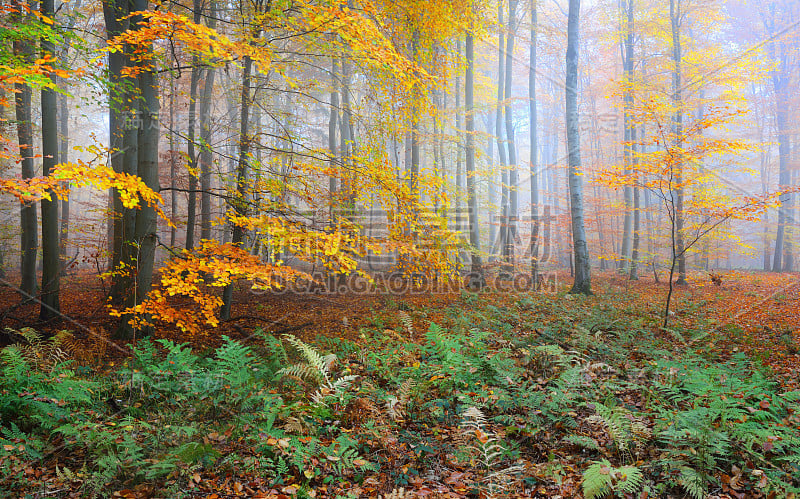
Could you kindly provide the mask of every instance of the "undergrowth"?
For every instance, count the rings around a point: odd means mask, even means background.
[[[530,295],[510,304],[491,303],[466,293],[462,300],[422,333],[414,328],[424,310],[375,318],[378,329],[363,329],[357,342],[328,338],[314,344],[289,335],[279,338],[261,332],[249,345],[225,337],[217,349],[201,355],[188,345],[164,340],[141,340],[121,367],[95,374],[77,369],[58,346],[58,337],[46,341],[28,329],[20,334],[23,341],[0,352],[0,488],[9,496],[48,494],[60,488],[91,497],[156,483],[162,497],[188,496],[210,490],[214,476],[258,476],[263,489],[314,497],[322,490],[387,496],[443,483],[459,494],[487,497],[524,494],[546,496],[578,485],[585,498],[637,496],[701,498],[722,493],[751,497],[789,497],[800,492],[799,392],[783,392],[760,365],[740,354],[724,358],[692,349],[704,338],[701,330],[663,332],[637,310],[555,295]],[[55,477],[31,475],[31,468],[56,469]]]

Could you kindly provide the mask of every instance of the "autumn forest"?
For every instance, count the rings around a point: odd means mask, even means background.
[[[800,493],[800,303],[798,87],[800,80],[800,4],[795,0],[371,0],[0,0],[0,410],[0,497],[373,497],[796,498]]]

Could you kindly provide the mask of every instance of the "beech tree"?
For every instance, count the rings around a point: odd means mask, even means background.
[[[574,261],[574,281],[570,293],[591,294],[591,277],[590,264],[584,219],[584,202],[582,181],[578,102],[578,61],[580,9],[580,0],[569,0],[566,61],[565,104],[565,118],[567,130],[568,169],[568,178]]]

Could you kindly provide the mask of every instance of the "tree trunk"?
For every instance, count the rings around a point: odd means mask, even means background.
[[[196,134],[197,96],[199,83],[203,69],[199,67],[200,59],[198,55],[193,55],[190,79],[189,107],[188,114],[187,152],[189,172],[187,219],[185,248],[191,250],[194,246],[194,240],[196,224],[197,190],[198,158],[195,148]],[[203,6],[201,0],[193,0],[194,22],[200,24]]]
[[[505,68],[506,74],[505,83],[505,122],[509,164],[508,177],[508,225],[506,257],[508,263],[513,263],[515,256],[515,245],[517,238],[518,196],[518,175],[515,136],[513,125],[513,114],[511,97],[513,85],[513,66],[514,46],[516,27],[516,12],[517,0],[509,0],[508,34],[506,42],[506,59]]]
[[[582,187],[578,103],[578,60],[580,0],[569,0],[566,61],[565,110],[569,172],[568,177],[573,244],[575,263],[574,282],[570,292],[574,293],[591,294],[591,285],[590,264],[584,224],[584,205]]]
[[[175,76],[170,75],[169,106],[169,155],[170,177],[170,215],[174,224],[170,229],[170,248],[174,248],[176,240],[177,232],[176,226],[178,207],[178,199],[176,187],[177,166],[176,161],[175,126],[175,96],[177,92]],[[173,68],[172,64],[180,65],[176,57],[174,45],[171,48],[171,73]]]
[[[538,165],[538,127],[536,83],[538,21],[537,16],[537,0],[531,0],[530,48],[529,75],[529,106],[530,176],[531,229],[530,249],[531,259],[531,272],[533,287],[537,288],[538,278],[538,240],[540,224],[539,219],[539,204]]]
[[[63,94],[59,96],[59,136],[60,142],[58,163],[65,163],[69,161],[69,107],[68,96]],[[61,275],[65,275],[68,261],[68,244],[70,217],[70,194],[66,194],[61,201],[60,228],[60,253],[61,267],[60,271]]]
[[[242,79],[241,96],[241,115],[239,139],[239,156],[237,170],[237,176],[236,195],[233,207],[237,216],[247,216],[246,199],[246,181],[249,168],[248,160],[251,139],[249,128],[249,118],[251,103],[250,87],[251,81],[252,59],[245,55]],[[233,295],[233,283],[225,287],[223,294],[223,303],[220,313],[222,320],[230,320]],[[231,244],[240,245],[243,240],[243,228],[238,224],[233,224]]]
[[[498,76],[497,99],[497,110],[495,118],[495,129],[501,173],[500,174],[501,186],[500,207],[501,215],[498,241],[499,253],[505,255],[507,246],[508,224],[507,215],[508,194],[507,167],[507,150],[504,141],[503,126],[505,87],[505,41],[502,1],[498,7],[499,32],[498,39]],[[494,247],[491,253],[495,253]]]
[[[58,202],[53,189],[49,191],[51,200],[41,200],[42,220],[42,274],[40,320],[48,320],[60,314],[59,295],[60,284]],[[43,88],[41,92],[41,106],[42,122],[41,126],[42,140],[42,172],[44,176],[51,174],[58,160],[58,123],[57,118],[58,106],[56,90]],[[42,0],[41,7],[41,14],[53,20],[55,13],[55,0]],[[53,42],[42,37],[41,44],[43,56],[52,55],[56,52]]]
[[[455,184],[455,194],[454,192],[456,217],[455,218],[455,229],[458,233],[460,238],[462,238],[464,229],[463,222],[463,209],[462,198],[464,191],[464,187],[463,156],[462,152],[463,144],[462,123],[461,102],[461,73],[457,70],[455,80],[455,101],[456,111],[455,115],[456,155]],[[461,40],[459,36],[456,41],[456,54],[459,59],[461,56]]]
[[[634,184],[626,188],[630,190],[633,211],[632,232],[632,244],[629,263],[629,280],[638,280],[638,264],[640,245],[640,238],[639,234],[641,222],[640,206],[640,194],[638,184],[638,172],[637,141],[636,125],[630,115],[634,103],[632,86],[634,75],[634,0],[628,0],[627,5],[627,34],[625,46],[626,52],[627,78],[628,79],[625,98],[627,111],[626,115],[629,145],[627,148],[630,167],[629,173],[634,176]]]
[[[203,87],[203,92],[201,96],[199,113],[200,137],[201,148],[200,155],[200,182],[201,194],[200,204],[201,220],[200,224],[201,230],[200,239],[212,239],[211,206],[211,173],[213,161],[213,150],[211,146],[212,135],[211,126],[211,111],[210,107],[213,96],[214,84],[216,72],[215,68],[211,67],[206,69]],[[209,29],[216,29],[217,3],[213,0],[210,3],[208,24]]]
[[[20,212],[21,244],[21,280],[20,289],[23,301],[27,301],[34,298],[37,293],[36,261],[38,250],[38,219],[36,202],[26,202],[21,204]],[[21,157],[21,178],[26,179],[35,177],[33,134],[31,106],[31,89],[27,84],[15,83],[15,116],[17,124],[18,143]],[[24,40],[14,40],[13,49],[16,56],[24,60],[31,59],[31,47],[29,42]]]
[[[676,140],[675,149],[681,154],[683,143],[682,137],[683,131],[683,109],[681,85],[682,85],[682,53],[680,37],[681,16],[680,7],[680,0],[670,0],[670,15],[673,50],[672,54],[673,60],[673,89],[672,100],[675,111],[674,122],[674,128]],[[684,226],[683,210],[684,198],[684,190],[682,186],[682,165],[679,158],[675,166],[675,181],[677,185],[675,189],[674,233],[676,248],[677,268],[678,274],[677,285],[686,285],[686,265],[683,230]]]
[[[121,85],[122,78],[121,74],[125,59],[124,53],[118,51],[108,53],[109,105],[109,146],[111,151],[110,162],[114,171],[120,173],[124,171],[123,162],[124,155],[123,144],[123,129],[125,118],[124,114],[126,107],[126,93]],[[116,190],[112,188],[109,192],[109,200],[110,212],[108,222],[108,240],[111,257],[109,265],[109,269],[113,271],[119,268],[122,250],[123,221],[121,215],[123,208],[121,200]],[[105,0],[103,4],[103,12],[108,40],[125,31],[122,19],[126,13],[114,0]],[[111,295],[113,300],[118,296],[112,286]],[[116,276],[111,279],[115,284],[118,280]]]
[[[627,22],[623,56],[623,68],[625,77],[624,106],[624,163],[626,176],[633,174],[632,167],[633,158],[632,139],[633,119],[631,115],[633,106],[632,80],[633,76],[633,0],[623,3],[626,12]],[[624,204],[625,208],[624,215],[622,245],[620,255],[619,268],[622,274],[628,273],[632,256],[633,222],[633,187],[625,184],[624,191]]]
[[[474,109],[474,62],[473,33],[468,31],[466,37],[466,51],[467,69],[465,81],[465,106],[466,128],[466,169],[467,199],[469,218],[469,238],[472,249],[471,272],[469,285],[471,289],[479,288],[485,285],[480,254],[480,240],[477,197],[476,192],[475,165],[475,139],[474,134],[475,130]]]

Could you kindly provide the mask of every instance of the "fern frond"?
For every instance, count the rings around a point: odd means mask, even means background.
[[[296,364],[282,369],[277,372],[278,376],[296,377],[302,380],[310,379],[316,381],[320,381],[320,373],[316,368],[307,364]]]
[[[702,499],[706,497],[707,480],[701,473],[694,469],[687,466],[681,468],[680,474],[678,480],[682,487],[695,499]]]
[[[408,335],[413,338],[414,335],[413,322],[409,314],[402,310],[398,312],[398,317],[400,321],[406,330]]]
[[[288,342],[300,352],[309,365],[313,366],[325,380],[326,384],[329,382],[329,367],[332,362],[330,355],[326,356],[323,356],[312,347],[301,340],[290,334],[284,335],[284,339]]]
[[[593,499],[605,497],[612,491],[612,479],[611,474],[613,468],[608,460],[603,459],[590,465],[584,473],[582,487],[585,499]]]

